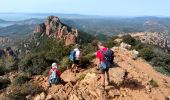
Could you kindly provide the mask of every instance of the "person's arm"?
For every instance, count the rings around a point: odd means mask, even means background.
[[[101,56],[101,55],[99,51],[98,51],[96,55],[97,61],[97,69],[99,69],[99,65],[101,64],[101,58],[100,60]]]
[[[97,68],[98,70],[101,62],[99,58],[97,58]]]
[[[56,70],[57,75],[60,76],[61,76],[61,74],[60,70]]]

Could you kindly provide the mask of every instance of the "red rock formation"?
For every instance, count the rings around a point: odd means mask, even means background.
[[[74,44],[76,41],[76,36],[70,33],[68,33],[68,36],[67,34],[65,44],[68,45]]]
[[[68,45],[76,43],[76,40],[78,36],[78,32],[77,29],[73,29],[64,24],[60,22],[59,18],[54,16],[50,16],[46,19],[45,23],[43,23],[43,25],[41,25],[37,26],[37,28],[36,32],[41,32],[41,33],[45,32],[45,36],[46,35],[49,37],[55,37],[57,39],[63,39],[65,40],[65,44]],[[43,26],[44,24],[44,27]]]
[[[50,35],[50,31],[51,29],[49,25],[46,25],[46,35],[49,36]]]
[[[36,29],[36,32],[39,32],[37,33],[42,32],[40,25],[38,25]]]

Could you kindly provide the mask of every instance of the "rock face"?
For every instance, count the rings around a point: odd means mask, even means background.
[[[11,47],[8,47],[3,50],[0,49],[0,57],[5,57],[5,58],[9,56],[11,56],[16,57],[16,53],[14,51]]]
[[[63,39],[65,40],[65,44],[67,45],[74,44],[77,42],[78,36],[78,30],[70,27],[64,24],[60,21],[58,17],[52,16],[48,16],[45,22],[46,23],[39,24],[37,27],[36,31],[39,36],[39,32],[40,33],[41,33],[40,35],[47,35],[49,37],[53,37],[57,39],[58,40]]]
[[[0,46],[2,46],[6,44],[11,42],[11,40],[7,37],[1,37],[0,35]]]
[[[169,42],[165,34],[164,33],[156,32],[140,32],[138,33],[130,33],[131,36],[136,38],[137,39],[141,40],[143,43],[146,43],[159,46],[165,50],[166,52],[170,46],[170,40]]]

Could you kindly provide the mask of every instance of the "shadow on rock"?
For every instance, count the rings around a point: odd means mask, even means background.
[[[117,89],[124,88],[128,88],[132,90],[140,90],[146,88],[144,87],[146,86],[142,85],[143,84],[136,79],[128,78],[124,80],[122,84],[119,85],[112,81],[111,81],[110,85],[115,87]],[[112,89],[111,87],[110,89]],[[109,89],[108,88],[108,90],[109,90]]]

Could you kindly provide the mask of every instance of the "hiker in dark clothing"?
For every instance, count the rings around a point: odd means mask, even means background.
[[[79,63],[80,57],[80,53],[79,46],[77,44],[76,47],[70,54],[70,60],[74,62],[73,63],[72,65],[71,72],[73,69],[75,74],[77,70],[78,72]]]
[[[111,67],[113,60],[113,51],[108,48],[105,47],[102,42],[98,42],[98,46],[99,50],[98,50],[96,55],[97,61],[98,62],[97,65],[97,69],[99,69],[101,76],[100,75],[101,81],[101,86],[99,86],[99,88],[104,89],[105,89],[105,72],[107,77],[107,82],[110,83],[109,74],[109,68]]]

